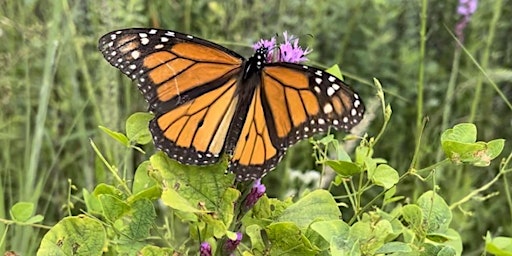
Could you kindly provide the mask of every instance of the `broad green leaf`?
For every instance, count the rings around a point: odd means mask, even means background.
[[[150,120],[154,117],[152,114],[145,112],[138,112],[133,114],[127,119],[126,124],[126,135],[129,140],[135,143],[145,145],[151,142],[151,135],[148,128]]]
[[[422,230],[423,213],[422,209],[418,206],[414,204],[410,204],[402,207],[401,211],[404,219],[407,223],[409,223],[411,228],[416,232],[422,232]]]
[[[138,252],[137,255],[150,256],[169,256],[174,255],[175,252],[174,252],[173,248],[163,248],[151,245],[147,245]]]
[[[331,246],[330,248],[332,255],[354,256],[358,256],[362,255],[360,248],[359,240],[349,239],[347,237],[341,236],[335,236],[331,241]]]
[[[169,158],[162,152],[158,152],[149,159],[154,170],[158,171],[163,180],[162,181],[163,194],[162,197],[164,203],[172,207],[174,204],[172,196],[179,195],[180,204],[184,203],[182,200],[188,201],[189,205],[195,208],[199,205],[203,205],[205,210],[216,211],[221,207],[221,201],[226,190],[231,187],[234,181],[234,175],[225,173],[227,166],[227,161],[222,161],[222,163],[203,167],[188,165],[183,165]],[[171,196],[169,190],[174,190]]]
[[[502,152],[504,145],[504,139],[498,139],[488,142],[476,142],[476,127],[472,124],[460,124],[451,129],[446,130],[441,137],[441,142],[443,150],[448,158],[455,163],[466,163],[482,167],[490,165],[491,160],[495,158]]]
[[[485,167],[490,165],[491,161],[492,160],[496,158],[502,151],[504,147],[505,140],[503,139],[496,139],[486,143],[486,147],[485,150],[478,151],[473,154],[474,160],[473,158],[471,163],[476,166],[481,167]]]
[[[368,222],[357,222],[350,228],[349,235],[349,241],[358,241],[361,247],[361,252],[365,255],[373,255],[378,249],[384,245],[386,239],[393,231],[393,229],[390,222],[386,220],[380,220],[376,223]]]
[[[369,178],[371,179],[373,183],[386,189],[388,189],[394,186],[399,181],[399,177],[398,173],[395,169],[390,166],[386,164],[381,164],[376,167],[376,168],[374,172],[368,171]]]
[[[124,146],[128,147],[130,145],[129,140],[126,135],[125,135],[122,133],[110,130],[109,128],[103,126],[99,126],[100,129],[112,138],[119,142],[120,143]]]
[[[506,256],[512,256],[512,238],[510,237],[502,237],[498,236],[493,238],[489,232],[488,231],[485,241],[486,245],[485,247],[486,251],[495,255]]]
[[[223,222],[224,222],[226,226],[230,226],[232,221],[233,221],[236,201],[240,196],[240,192],[236,189],[232,188],[227,188],[220,203],[219,207],[219,211],[222,212]]]
[[[84,215],[79,215],[81,216],[66,217],[60,221],[47,232],[43,238],[37,253],[38,256],[57,255],[87,255],[91,256],[98,255],[103,255],[103,248],[106,242],[106,233],[104,227],[97,221]]]
[[[113,196],[117,198],[121,198],[123,197],[123,193],[118,189],[115,187],[114,186],[102,183],[101,183],[97,185],[94,190],[93,193],[94,196],[98,196],[101,194],[107,194]]]
[[[284,256],[287,255],[291,256],[296,255],[301,255],[305,256],[310,255],[317,255],[319,249],[312,245],[306,237],[302,233],[299,227],[293,223],[289,222],[278,222],[270,225],[265,228],[265,230],[271,245],[268,255],[280,255]]]
[[[21,222],[25,222],[31,218],[33,214],[34,210],[34,204],[29,202],[18,202],[13,206],[11,207],[10,212],[11,218],[16,221]]]
[[[123,220],[127,226],[126,232],[131,239],[138,240],[147,238],[150,234],[150,229],[152,226],[156,217],[156,213],[153,204],[150,200],[145,199],[141,199],[136,201],[131,204],[131,209],[127,215],[123,216]]]
[[[295,223],[299,228],[305,228],[315,221],[328,220],[337,220],[341,218],[341,214],[335,200],[329,192],[324,190],[315,190],[297,201],[297,202],[287,208],[277,220],[285,223],[286,221]]]
[[[261,235],[263,228],[258,225],[251,225],[247,227],[245,231],[248,237],[250,238],[252,249],[256,249],[260,251],[264,251],[265,245],[263,239]]]
[[[333,237],[340,236],[348,237],[350,226],[346,223],[341,220],[330,220],[326,221],[321,221],[315,222],[309,227],[323,237],[326,241],[330,242],[333,238]]]
[[[452,214],[449,208],[444,199],[432,191],[427,191],[419,197],[417,201],[417,205],[422,209],[423,215],[426,220],[427,226],[427,233],[443,233],[447,231],[450,223],[452,219]]]
[[[141,191],[149,188],[156,185],[157,184],[156,180],[148,175],[150,168],[152,168],[149,161],[143,161],[137,168],[135,173],[133,182],[132,189],[133,194],[139,193]]]
[[[453,128],[449,129],[442,133],[441,137],[441,141],[455,141],[463,143],[472,143],[476,142],[477,134],[477,130],[475,125],[470,123],[462,123],[454,126]]]
[[[118,219],[126,212],[130,210],[130,206],[125,202],[109,194],[102,194],[98,196],[98,198],[102,206],[104,216],[109,220],[113,222],[114,222]]]
[[[83,191],[83,196],[85,204],[87,208],[87,212],[93,214],[101,214],[103,213],[103,209],[102,208],[101,203],[97,197],[93,194],[92,194],[87,190],[85,188],[81,191]]]
[[[385,255],[396,253],[410,253],[413,251],[409,244],[402,242],[394,241],[396,242],[390,242],[385,244],[378,249],[375,253],[376,254],[387,254]]]
[[[31,217],[26,221],[25,222],[26,224],[30,224],[39,223],[43,221],[44,220],[44,216],[39,214],[35,215]]]
[[[205,212],[205,210],[201,209],[198,208],[185,198],[180,195],[176,190],[168,188],[164,188],[162,192],[162,194],[161,198],[164,204],[174,209],[184,212],[192,213],[196,213]]]
[[[336,173],[344,177],[350,177],[354,175],[358,174],[363,171],[357,164],[347,161],[327,160],[326,159],[325,164],[326,164],[332,168]]]

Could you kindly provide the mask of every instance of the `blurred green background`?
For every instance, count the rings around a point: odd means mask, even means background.
[[[479,139],[512,138],[512,111],[502,98],[512,99],[512,0],[480,0],[476,11],[464,31],[464,46],[469,53],[457,49],[456,40],[450,33],[462,18],[456,12],[458,0],[360,0],[303,1],[245,0],[213,1],[204,0],[164,1],[129,0],[125,1],[31,0],[16,1],[0,0],[0,141],[0,217],[1,251],[13,250],[24,255],[33,255],[46,228],[6,226],[10,206],[19,201],[37,202],[37,212],[45,216],[44,224],[51,225],[69,214],[64,206],[73,202],[75,215],[83,205],[80,199],[82,188],[91,189],[97,184],[111,179],[90,146],[91,138],[107,158],[123,172],[129,173],[153,151],[148,146],[148,155],[142,155],[117,144],[98,129],[99,124],[123,132],[126,118],[133,112],[146,110],[146,104],[134,84],[106,62],[97,50],[97,41],[101,35],[115,29],[131,27],[157,27],[188,33],[222,44],[246,56],[251,56],[251,44],[261,38],[267,38],[286,31],[300,37],[302,45],[313,49],[309,64],[326,68],[334,64],[340,65],[346,80],[360,93],[368,106],[377,106],[372,78],[380,79],[394,113],[383,139],[375,150],[375,155],[384,158],[402,174],[409,168],[415,147],[418,103],[423,106],[423,113],[428,119],[422,138],[418,164],[419,169],[441,160],[439,137],[443,130],[461,122],[474,122],[478,125]],[[500,193],[485,201],[475,200],[454,211],[453,227],[462,235],[467,255],[480,255],[486,230],[495,235],[512,236],[512,210],[505,194],[508,184],[505,180],[488,191]],[[455,166],[437,171],[435,176],[440,195],[450,204],[495,177],[500,159],[488,168]],[[286,165],[303,170],[316,169],[307,143],[302,143],[287,156]],[[433,186],[432,182],[409,178],[398,185],[398,193],[412,200]],[[291,184],[278,169],[265,180],[271,196],[282,197],[289,193]],[[369,126],[364,128],[374,137],[382,125],[381,111],[378,107],[369,108]],[[421,18],[426,20],[426,45],[423,59],[420,48]],[[423,101],[418,102],[418,87],[421,61],[424,68]],[[471,59],[475,59],[498,88],[493,87]],[[422,5],[428,2],[427,16],[421,16]],[[507,142],[502,158],[511,151],[510,141]],[[69,179],[76,188],[69,199]],[[447,93],[449,84],[453,85],[453,94]],[[297,163],[292,159],[308,159]]]

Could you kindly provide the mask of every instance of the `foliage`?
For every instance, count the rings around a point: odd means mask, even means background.
[[[34,255],[50,225],[66,227],[71,223],[90,222],[91,215],[107,231],[107,242],[115,241],[122,248],[128,240],[120,234],[136,234],[144,229],[130,231],[129,223],[135,219],[133,196],[149,187],[154,188],[137,196],[151,201],[157,216],[150,230],[151,235],[144,252],[155,254],[165,246],[183,251],[193,242],[184,240],[192,234],[180,218],[200,215],[196,212],[177,217],[175,208],[155,202],[162,190],[158,177],[148,177],[143,170],[151,170],[150,158],[138,152],[154,152],[151,146],[143,146],[149,138],[138,137],[126,126],[115,141],[97,126],[108,127],[105,131],[120,131],[130,113],[145,110],[145,105],[133,84],[106,63],[96,48],[98,38],[110,30],[128,27],[160,27],[186,32],[221,43],[248,56],[251,51],[249,46],[257,40],[286,30],[301,37],[313,51],[310,57],[313,65],[339,64],[348,83],[354,85],[369,107],[363,125],[353,133],[365,139],[356,150],[356,140],[345,140],[346,152],[329,138],[312,145],[304,142],[290,150],[280,167],[262,181],[267,187],[268,198],[264,196],[253,209],[268,200],[272,208],[278,205],[284,209],[304,198],[314,187],[328,190],[341,208],[343,222],[351,228],[366,216],[400,215],[400,205],[419,205],[419,198],[430,190],[445,201],[452,214],[451,229],[460,234],[465,254],[493,253],[506,255],[512,231],[511,219],[510,158],[491,160],[501,148],[508,154],[512,149],[509,142],[491,141],[497,138],[510,138],[512,63],[510,37],[512,5],[510,0],[481,0],[464,32],[464,40],[460,45],[451,33],[460,19],[456,13],[457,1],[388,1],[374,0],[352,1],[246,1],[242,0],[154,1],[129,0],[120,5],[118,1],[34,0],[30,1],[5,1],[0,4],[0,59],[4,65],[0,71],[0,137],[3,147],[0,156],[0,234],[0,251]],[[275,225],[257,223],[246,227],[241,247],[266,248],[268,236],[260,230],[297,231],[290,223]],[[300,237],[321,249],[331,242],[326,239],[345,230],[339,220],[330,222],[322,224],[312,223]],[[370,77],[376,77],[382,82],[388,104],[393,107],[393,118],[388,120],[392,108],[383,108],[381,113]],[[411,242],[400,236],[397,241],[385,240],[380,250],[409,250],[403,245]],[[101,206],[110,199],[117,210],[108,209],[108,218]],[[443,234],[452,240],[441,244],[459,251],[457,246],[445,244],[458,239],[453,233]],[[400,221],[405,229],[414,229],[412,224]],[[161,244],[162,237],[177,244]],[[320,234],[321,239],[311,239],[310,233]],[[418,130],[415,120],[426,121]],[[461,137],[454,136],[459,128],[464,128]],[[336,176],[329,176],[327,169],[335,169]],[[421,238],[421,231],[407,237]],[[477,124],[479,143],[474,127],[468,123]],[[112,224],[118,213],[122,220]],[[328,144],[331,150],[318,152]],[[314,152],[320,165],[311,157]],[[78,215],[87,208],[87,215]]]

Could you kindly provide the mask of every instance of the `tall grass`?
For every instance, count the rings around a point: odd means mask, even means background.
[[[510,39],[512,8],[511,0],[482,0],[466,31],[465,47],[469,52],[453,56],[457,45],[447,29],[452,29],[458,18],[455,13],[456,1],[381,1],[375,0],[353,1],[245,1],[241,0],[221,1],[168,1],[148,2],[139,0],[119,1],[0,1],[0,108],[0,139],[2,147],[0,158],[0,218],[9,220],[9,208],[17,201],[37,202],[37,212],[45,215],[45,224],[51,225],[67,214],[63,206],[73,202],[75,214],[84,206],[79,199],[81,188],[91,188],[96,184],[111,179],[96,158],[88,142],[91,138],[110,161],[117,161],[116,166],[128,177],[133,171],[133,165],[144,158],[112,143],[97,127],[101,125],[120,131],[128,114],[146,107],[135,86],[107,63],[96,49],[97,40],[103,34],[116,28],[157,26],[185,32],[216,41],[247,55],[251,53],[250,44],[261,37],[269,37],[286,30],[301,37],[314,50],[311,63],[325,66],[339,63],[349,84],[353,84],[368,103],[374,99],[374,89],[370,86],[372,77],[377,77],[382,82],[393,109],[393,116],[377,154],[404,171],[409,167],[415,144],[414,136],[424,116],[429,118],[423,133],[420,166],[434,162],[437,156],[440,132],[444,128],[463,121],[475,121],[483,133],[479,139],[512,138],[511,119],[512,111],[487,82],[468,54],[474,57],[505,97],[512,98],[512,60]],[[456,213],[456,228],[463,234],[468,252],[481,250],[483,234],[488,230],[495,234],[512,235],[511,218],[494,218],[508,215],[504,184],[493,189],[502,193],[486,201],[475,200]],[[436,183],[442,189],[438,192],[450,202],[461,198],[474,188],[492,178],[498,167],[492,166],[488,168],[452,168],[437,172]],[[0,234],[6,234],[0,250],[13,250],[24,255],[33,255],[44,230],[0,224]],[[288,161],[290,168],[315,169],[307,144],[302,144],[288,157],[301,160]],[[287,185],[276,171],[267,178],[267,186],[274,196],[282,196]],[[414,198],[433,183],[412,181],[399,192],[407,197]],[[68,178],[78,188],[71,202],[67,202]],[[368,132],[376,133],[380,119]],[[511,147],[508,141],[505,152],[510,152]],[[452,91],[446,96],[449,83]],[[453,68],[455,59],[459,67]]]

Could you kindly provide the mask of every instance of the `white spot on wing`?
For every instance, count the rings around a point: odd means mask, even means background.
[[[138,59],[140,56],[140,52],[136,50],[131,52],[131,57],[134,59]]]
[[[327,90],[327,95],[330,96],[334,95],[335,91],[336,90],[331,87],[330,86]]]
[[[324,113],[327,114],[331,113],[333,110],[333,108],[331,104],[330,103],[326,103],[323,108]]]

